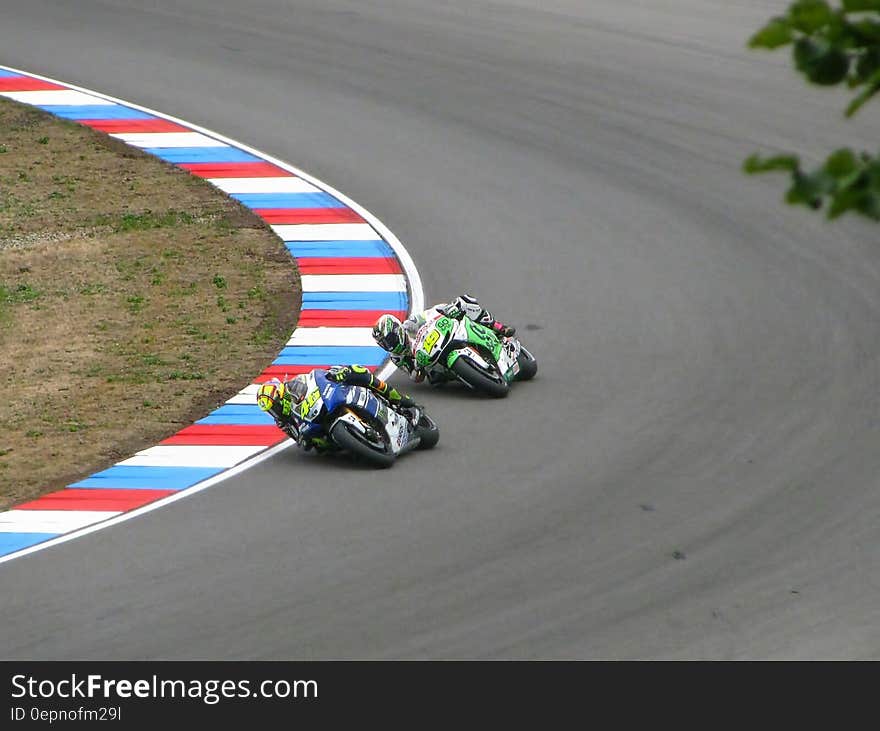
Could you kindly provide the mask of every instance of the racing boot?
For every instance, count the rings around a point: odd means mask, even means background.
[[[499,335],[505,337],[512,337],[515,333],[515,328],[493,319],[491,323],[487,326]]]
[[[481,315],[477,321],[482,325],[486,326],[498,335],[504,337],[511,337],[515,332],[515,328],[511,326],[506,325],[500,321],[496,320],[487,310],[483,310]]]

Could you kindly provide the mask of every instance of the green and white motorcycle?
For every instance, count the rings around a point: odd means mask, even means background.
[[[445,380],[458,380],[470,388],[496,398],[507,396],[512,381],[532,379],[537,372],[537,361],[516,337],[500,337],[490,329],[465,317],[458,319],[440,314],[421,325],[413,338],[415,363],[418,368],[429,373],[445,376]]]

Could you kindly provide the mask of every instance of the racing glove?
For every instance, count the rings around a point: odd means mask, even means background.
[[[344,382],[351,372],[350,368],[346,366],[341,367],[335,366],[328,370],[326,376],[327,380],[338,383]]]
[[[465,316],[465,312],[454,304],[447,304],[442,310],[443,314],[444,314],[448,317],[459,320]]]

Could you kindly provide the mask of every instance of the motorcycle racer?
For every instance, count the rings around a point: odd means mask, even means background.
[[[269,379],[259,387],[256,398],[260,409],[273,417],[277,426],[306,451],[314,448],[318,454],[333,449],[330,441],[321,424],[307,422],[300,417],[298,408],[308,393],[308,375],[301,374],[290,380]],[[414,407],[417,403],[408,395],[400,392],[386,382],[377,378],[365,367],[356,364],[346,365],[336,365],[325,371],[314,369],[311,373],[321,373],[327,380],[348,385],[363,386],[379,394],[400,410],[404,410]]]
[[[498,321],[474,298],[466,293],[447,303],[439,303],[421,312],[412,314],[402,322],[395,315],[383,314],[377,321],[372,331],[373,338],[379,346],[388,352],[393,363],[399,368],[407,372],[413,381],[420,382],[427,377],[429,383],[434,384],[447,381],[453,378],[446,369],[436,366],[425,371],[416,364],[413,353],[416,335],[421,327],[429,320],[443,315],[456,319],[467,317],[473,321],[490,328],[501,337],[509,337],[515,335],[515,328]]]

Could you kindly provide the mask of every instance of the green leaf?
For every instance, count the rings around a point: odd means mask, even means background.
[[[774,171],[783,171],[796,172],[799,167],[799,157],[791,155],[779,155],[767,158],[762,158],[757,152],[745,160],[743,164],[744,171],[749,174],[753,174]]]
[[[850,33],[857,45],[863,45],[874,44],[880,41],[880,22],[874,19],[869,18],[865,18],[854,22],[850,20],[846,23]]]
[[[793,183],[786,195],[786,201],[790,204],[803,204],[815,210],[821,208],[824,196],[836,191],[836,180],[820,169],[809,174],[805,174],[797,171],[792,175]]]
[[[863,195],[859,196],[856,206],[856,210],[863,215],[876,221],[880,219],[880,195],[874,191],[866,191]]]
[[[871,77],[880,69],[880,46],[874,46],[868,48],[859,56],[854,69],[854,78],[852,86],[857,86],[871,81]]]
[[[814,210],[820,209],[823,202],[821,197],[811,196],[803,192],[797,185],[793,185],[787,192],[785,198],[785,202],[790,205],[803,205]]]
[[[807,76],[810,82],[820,85],[834,85],[845,79],[849,68],[849,58],[844,52],[825,41],[805,37],[798,40],[795,44],[793,50],[793,56],[797,69]]]
[[[805,73],[821,59],[826,54],[830,51],[829,43],[804,37],[797,40],[792,50],[793,58],[796,68],[801,72]]]
[[[845,178],[860,168],[855,154],[852,150],[843,148],[837,150],[830,155],[823,166],[823,170],[829,175],[834,178],[840,183],[841,179]]]
[[[880,79],[873,82],[850,102],[845,111],[845,115],[847,118],[851,117],[871,98],[880,90]]]
[[[837,218],[849,211],[855,211],[871,217],[870,211],[876,206],[869,199],[877,197],[877,193],[872,191],[864,185],[864,179],[860,178],[857,182],[836,192],[831,198],[827,217],[832,220]]]
[[[855,208],[855,202],[848,197],[836,197],[833,200],[828,210],[827,217],[830,220],[835,220],[848,211]]]
[[[841,50],[848,50],[862,47],[865,42],[863,38],[845,18],[842,13],[838,12],[832,16],[832,19],[828,26],[817,33],[830,41],[833,46]]]
[[[846,78],[849,70],[849,57],[844,53],[837,50],[833,50],[824,57],[822,61],[807,74],[808,79],[815,84],[829,86],[838,84]]]
[[[880,0],[843,0],[842,5],[844,11],[847,12],[880,11]]]
[[[750,39],[748,43],[748,47],[753,48],[761,48],[774,49],[792,42],[793,36],[790,24],[785,18],[774,18],[767,23],[763,28],[755,33]]]
[[[853,191],[843,191],[838,194],[833,196],[827,214],[828,219],[833,220],[850,210],[856,207],[857,201],[857,194]]]
[[[833,12],[826,0],[798,0],[789,6],[788,15],[792,27],[807,34],[811,34],[831,23],[834,16]]]

